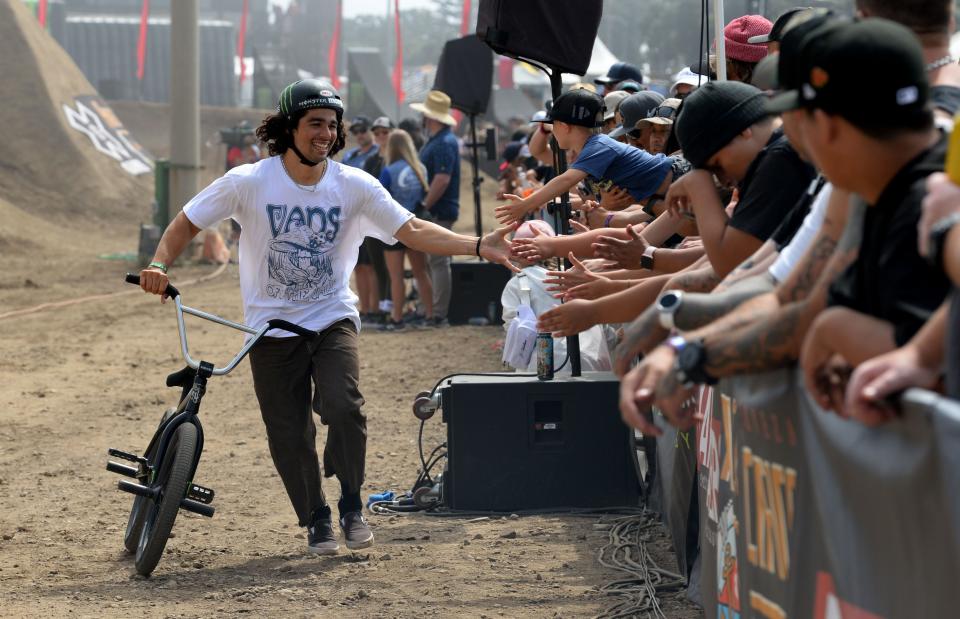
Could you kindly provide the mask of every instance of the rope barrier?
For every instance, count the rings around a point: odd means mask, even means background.
[[[70,299],[63,301],[45,303],[35,306],[7,312],[0,314],[0,320],[36,313],[47,310],[61,308],[88,302],[134,294],[142,291],[138,289],[131,289],[110,293],[102,294]],[[195,279],[182,282],[178,282],[177,286],[186,286],[205,282],[214,279],[223,273],[229,263],[221,263],[219,267],[213,272]]]

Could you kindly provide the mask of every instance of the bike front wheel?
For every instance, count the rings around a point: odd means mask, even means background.
[[[127,525],[124,536],[124,546],[127,552],[134,555],[137,551],[147,509],[150,502],[149,498],[138,495],[134,497],[133,505],[130,512]],[[176,407],[170,407],[165,412],[162,417],[159,425],[163,425],[166,421],[176,413]],[[152,459],[155,448],[145,455],[148,459]],[[139,482],[145,485],[149,485],[150,480],[139,479]]]
[[[146,577],[154,570],[160,559],[179,511],[181,502],[188,492],[193,467],[197,441],[197,429],[192,423],[186,422],[177,427],[168,446],[157,475],[158,496],[154,500],[147,499],[145,504],[143,525],[136,553],[136,571]]]

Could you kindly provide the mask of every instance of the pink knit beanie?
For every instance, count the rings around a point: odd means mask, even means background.
[[[751,44],[747,41],[752,37],[767,34],[772,30],[772,22],[760,15],[746,15],[735,19],[728,23],[724,29],[726,52],[728,58],[745,62],[756,63],[768,56],[767,44]]]

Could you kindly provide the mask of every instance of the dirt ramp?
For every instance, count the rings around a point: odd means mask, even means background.
[[[4,127],[3,153],[0,157],[0,194],[7,202],[36,216],[47,218],[67,218],[78,226],[85,222],[129,225],[148,218],[152,192],[152,175],[147,157],[132,154],[138,145],[113,122],[119,123],[69,56],[48,33],[42,30],[26,6],[18,0],[0,0],[0,73],[3,77],[3,104],[0,108],[0,126]]]

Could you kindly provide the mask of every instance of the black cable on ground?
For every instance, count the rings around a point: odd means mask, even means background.
[[[648,531],[658,526],[658,520],[653,513],[644,511],[640,514],[609,521],[608,542],[598,553],[598,562],[605,567],[624,573],[627,577],[604,586],[600,591],[609,595],[620,596],[621,600],[604,611],[597,619],[614,619],[640,617],[667,619],[659,604],[658,594],[681,589],[686,586],[686,580],[680,575],[664,569],[657,565],[647,550],[646,544],[649,540]]]

